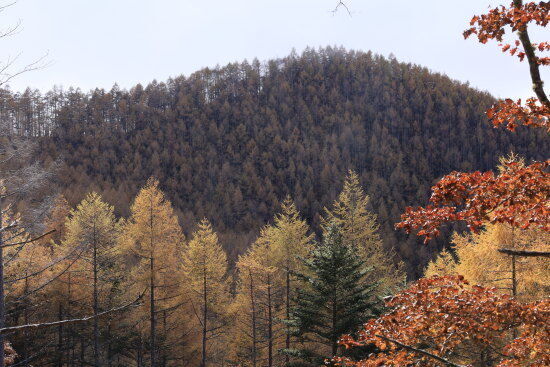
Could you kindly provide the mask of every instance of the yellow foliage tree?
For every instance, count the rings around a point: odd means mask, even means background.
[[[229,309],[228,315],[232,321],[230,333],[232,337],[230,340],[228,357],[229,361],[236,365],[243,366],[256,367],[261,358],[260,347],[259,322],[259,301],[257,293],[259,284],[256,278],[255,264],[250,252],[239,257],[237,264],[238,277],[236,289],[236,294]]]
[[[426,277],[439,276],[455,274],[455,269],[457,264],[455,259],[452,254],[448,249],[444,248],[438,255],[434,260],[430,261],[426,268],[424,275]]]
[[[283,306],[284,302],[280,291],[282,279],[280,269],[274,266],[275,262],[272,249],[269,242],[261,240],[254,243],[246,254],[242,255],[237,263],[238,277],[237,294],[231,307],[232,327],[231,333],[233,337],[230,352],[231,359],[238,365],[255,367],[256,365],[271,367],[279,364],[277,350],[284,348],[285,343],[282,338],[281,325],[278,321],[284,317]],[[260,238],[265,238],[270,227],[264,227],[260,234]]]
[[[113,207],[104,202],[97,193],[90,193],[85,198],[70,214],[65,226],[66,233],[64,242],[66,247],[80,254],[80,258],[75,264],[76,282],[83,288],[91,288],[90,293],[93,314],[97,315],[104,308],[110,308],[113,296],[117,291],[115,285],[119,274],[116,262],[114,249],[120,232],[120,226],[115,217]],[[99,320],[96,316],[93,320],[93,338],[94,366],[101,366],[100,340]]]
[[[174,312],[178,305],[179,289],[182,278],[182,273],[180,260],[185,238],[170,202],[159,188],[159,184],[156,179],[150,178],[144,187],[140,190],[131,207],[131,216],[124,226],[121,238],[121,250],[128,259],[129,267],[129,279],[128,288],[133,295],[144,293],[148,300],[145,304],[134,312],[141,334],[149,334],[150,340],[150,359],[152,367],[157,366],[158,362],[157,355],[160,349],[157,337],[159,319],[161,315],[164,346],[172,345],[171,341],[178,329],[171,325],[176,323],[173,319]],[[138,346],[138,360],[143,359],[143,339],[140,335]],[[164,347],[161,356],[163,361],[168,358],[168,347]]]
[[[382,241],[378,232],[379,227],[375,214],[368,211],[367,207],[370,199],[360,185],[358,176],[354,171],[350,170],[344,182],[343,190],[333,204],[331,209],[324,208],[326,213],[322,221],[323,231],[332,223],[337,225],[341,228],[344,245],[355,247],[367,264],[373,267],[373,271],[368,273],[368,282],[379,282],[379,295],[391,293],[403,286],[405,282],[405,275],[402,262],[396,260],[396,255],[394,251],[384,249]]]
[[[68,248],[64,242],[66,234],[66,224],[71,211],[71,208],[63,195],[59,195],[55,200],[52,208],[45,221],[46,232],[56,230],[53,234],[44,239],[44,246],[49,247],[54,258],[53,272],[55,276],[52,283],[49,287],[47,293],[52,311],[56,312],[57,319],[67,319],[73,317],[73,309],[74,280],[73,271],[77,268],[73,265],[80,257],[81,250]],[[74,363],[70,360],[70,354],[66,345],[73,345],[73,331],[74,325],[59,325],[57,328],[57,342],[55,358],[58,366]]]
[[[41,289],[48,285],[54,276],[52,264],[52,250],[39,241],[28,242],[32,238],[23,227],[19,225],[2,233],[3,241],[10,245],[4,249],[3,259],[4,271],[4,283],[6,298],[6,304],[11,318],[22,324],[28,324],[32,322],[33,316],[36,312],[36,306],[48,301]],[[29,349],[31,332],[24,330],[11,337],[12,341],[19,344],[19,355],[25,361],[29,356]],[[11,207],[2,209],[2,223],[20,223],[21,219],[18,213],[12,213]]]
[[[258,244],[265,243],[273,259],[273,266],[278,269],[278,275],[279,287],[282,291],[283,297],[284,319],[289,320],[293,299],[297,287],[293,284],[292,272],[303,271],[303,263],[300,258],[307,257],[313,248],[313,235],[309,233],[309,227],[304,219],[300,219],[300,214],[290,196],[287,196],[281,204],[281,212],[275,216],[273,224],[265,227],[257,241]],[[291,339],[289,327],[285,326],[285,349],[291,348]],[[289,357],[285,356],[287,364],[289,361]]]
[[[456,262],[448,251],[444,251],[435,259],[429,263],[424,276],[455,274],[463,275],[469,282],[489,287],[497,287],[503,292],[511,293],[513,288],[512,279],[512,260],[510,256],[499,252],[498,249],[505,248],[519,250],[550,251],[550,234],[539,230],[521,230],[505,224],[487,224],[483,230],[476,234],[454,234],[452,240],[456,257]],[[548,262],[547,258],[527,257],[515,259],[516,275],[516,295],[523,300],[530,300],[541,299],[550,292],[550,273],[548,269]]]
[[[184,291],[188,291],[186,298],[190,299],[198,323],[201,329],[201,367],[205,367],[208,363],[216,357],[216,353],[210,353],[209,342],[216,340],[223,332],[225,321],[225,308],[229,303],[229,285],[226,277],[228,266],[226,254],[219,242],[217,234],[213,230],[211,224],[207,219],[203,219],[199,225],[187,247],[183,257],[184,270],[187,278]]]

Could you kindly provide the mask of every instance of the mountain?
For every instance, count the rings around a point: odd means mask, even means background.
[[[471,171],[493,169],[499,156],[514,151],[530,159],[544,159],[550,150],[544,134],[520,129],[516,134],[491,128],[483,112],[495,101],[492,96],[420,66],[403,63],[374,54],[328,47],[265,62],[235,63],[213,69],[204,69],[190,75],[122,90],[115,85],[110,91],[98,89],[85,93],[77,89],[62,90],[56,89],[44,94],[30,89],[20,94],[5,90],[0,93],[0,116],[5,134],[29,137],[40,142],[39,159],[46,164],[61,157],[65,162],[57,177],[57,183],[72,205],[78,202],[89,189],[98,191],[125,216],[133,197],[150,176],[156,176],[178,210],[184,229],[188,231],[203,217],[210,218],[233,259],[253,240],[260,227],[270,220],[286,194],[290,194],[309,223],[317,230],[324,207],[328,206],[340,190],[345,173],[350,169],[356,170],[371,199],[371,209],[378,214],[381,234],[387,246],[394,246],[407,265],[410,276],[416,276],[434,251],[445,243],[445,237],[425,247],[417,238],[394,230],[393,226],[406,206],[426,203],[431,186],[437,178],[453,170]]]

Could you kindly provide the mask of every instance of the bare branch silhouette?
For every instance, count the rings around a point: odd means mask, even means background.
[[[340,0],[332,11],[333,15],[334,14],[338,12],[340,8],[344,8],[350,17],[352,16],[351,12],[349,8],[345,2]]]

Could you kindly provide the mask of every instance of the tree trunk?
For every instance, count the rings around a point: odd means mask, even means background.
[[[67,331],[69,344],[71,348],[70,352],[69,361],[69,366],[74,367],[75,363],[76,345],[76,339],[74,335],[74,328],[68,324],[68,329]],[[71,309],[72,302],[71,297],[72,299],[71,278],[71,273],[69,270],[68,275],[67,287],[68,293],[67,291],[68,296],[67,305],[67,318],[71,318],[72,314]]]
[[[99,358],[99,321],[97,316],[99,312],[98,295],[98,275],[97,252],[97,244],[94,239],[93,252],[93,302],[94,324],[94,367],[100,367]],[[94,233],[95,231],[95,225],[94,227]]]
[[[332,326],[331,324],[332,331],[332,335],[331,346],[332,356],[336,356],[338,347],[338,341],[340,337],[337,332],[336,328],[337,316],[337,292],[335,288],[334,290],[332,304]]]
[[[3,238],[3,230],[0,234],[0,328],[5,327],[5,305],[4,282],[4,275],[3,252],[3,247],[4,243]],[[5,367],[4,335],[0,333],[0,367]],[[3,210],[3,199],[4,198],[0,197],[0,228],[4,227],[3,226],[2,214]]]
[[[28,300],[28,291],[29,287],[28,280],[28,274],[25,273],[26,277],[25,278],[24,292],[25,300],[23,301],[24,307],[23,316],[24,314],[24,325],[29,324]],[[22,353],[23,365],[27,367],[29,366],[29,358],[28,347],[30,343],[28,335],[28,330],[24,330],[23,334],[23,338],[24,342]]]
[[[250,292],[251,302],[252,324],[252,367],[256,367],[257,363],[257,347],[256,324],[256,307],[254,293],[254,286],[252,273],[253,272],[249,271],[250,281]]]
[[[154,269],[154,259],[151,253],[150,264],[150,326],[151,330],[150,334],[151,350],[151,367],[156,367],[156,330],[155,307],[155,300]]]
[[[167,329],[167,314],[166,310],[163,310],[163,332],[165,340],[166,340],[166,336],[168,332]],[[162,354],[162,367],[166,367],[167,365],[167,354],[165,349],[163,349]]]
[[[137,367],[143,367],[143,339],[140,337],[138,349],[137,354]]]
[[[57,355],[57,367],[63,367],[63,324],[60,324],[58,328],[58,336]],[[62,321],[63,315],[63,307],[61,301],[58,306],[58,319]]]
[[[151,350],[151,367],[156,367],[156,329],[155,292],[155,288],[154,257],[154,244],[153,240],[154,236],[154,219],[152,202],[151,201],[149,208],[150,244],[149,242],[150,267],[150,326],[151,330],[150,334]]]
[[[85,360],[85,348],[84,333],[82,333],[80,339],[80,367],[84,367],[86,365]]]
[[[112,357],[113,359],[112,352],[112,346],[111,339],[112,341],[111,328],[111,323],[110,321],[108,322],[106,339],[107,341],[107,357],[106,355],[107,361],[107,367],[111,367],[112,363]]]
[[[272,315],[271,292],[271,285],[270,281],[271,281],[269,274],[268,277],[267,299],[268,309],[268,367],[273,367],[273,325]]]
[[[202,343],[202,356],[201,367],[206,367],[207,353],[206,349],[207,337],[207,318],[208,314],[207,303],[207,287],[206,270],[203,275],[203,320]]]
[[[286,295],[285,293],[286,299],[286,320],[290,320],[290,272],[288,268],[286,270]],[[286,326],[286,335],[285,346],[287,350],[290,349],[290,328],[288,324]],[[290,361],[290,356],[287,354],[285,354],[285,361],[287,365]]]

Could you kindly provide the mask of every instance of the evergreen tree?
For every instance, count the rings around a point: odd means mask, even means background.
[[[7,224],[2,232],[3,239],[19,245],[9,246],[3,249],[4,281],[4,289],[6,297],[7,315],[18,324],[28,324],[35,321],[37,317],[45,317],[49,312],[36,306],[50,301],[43,292],[39,292],[43,286],[54,279],[56,275],[51,265],[53,254],[50,248],[41,243],[24,243],[32,237],[23,226],[9,228]],[[23,330],[10,336],[9,340],[17,350],[23,367],[28,367],[32,361],[32,357],[37,351],[38,344],[46,341],[42,332],[33,333],[29,330]],[[18,223],[22,218],[18,213],[14,213],[8,207],[1,210],[2,223]]]
[[[317,246],[310,259],[303,260],[308,271],[296,274],[297,278],[302,281],[303,286],[298,292],[296,299],[296,304],[287,323],[292,327],[292,331],[300,343],[300,347],[282,350],[286,354],[294,357],[298,360],[289,364],[295,366],[318,366],[323,364],[325,360],[339,354],[338,341],[343,334],[354,333],[367,319],[378,313],[379,303],[373,300],[373,296],[378,284],[364,282],[365,276],[371,270],[357,254],[354,248],[344,244],[340,228],[335,224],[330,224],[326,229],[323,243]]]

